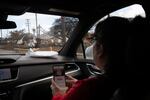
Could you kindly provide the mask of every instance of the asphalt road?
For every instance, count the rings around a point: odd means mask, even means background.
[[[7,54],[16,53],[16,51],[8,50],[0,49],[0,54]]]

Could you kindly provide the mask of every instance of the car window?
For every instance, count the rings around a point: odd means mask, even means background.
[[[83,39],[84,49],[85,50],[82,55],[85,54],[86,58],[85,56],[85,59],[89,59],[93,60],[93,48],[94,42],[93,38],[92,38],[95,31],[95,27],[97,24],[98,23],[104,20],[109,17],[115,16],[127,18],[130,20],[131,20],[137,16],[146,17],[146,16],[145,12],[143,8],[140,4],[134,4],[129,6],[128,6],[113,12],[105,16],[95,23],[93,26],[87,33]],[[79,52],[78,50],[77,52]]]
[[[48,15],[44,14],[30,13],[26,13],[20,16],[8,16],[8,20],[16,22],[17,26],[17,28],[13,29],[4,29],[0,30],[0,54],[8,54],[21,53],[25,54],[29,49],[32,49],[34,51],[53,51],[58,52],[64,45],[67,41],[71,33],[74,29],[75,28],[77,23],[78,23],[78,19],[77,18],[61,16]]]
[[[80,58],[93,59],[93,48],[92,50],[94,42],[93,39],[93,35],[94,35],[93,31],[89,31],[85,36],[82,41],[82,42],[79,47],[77,51],[77,57]]]

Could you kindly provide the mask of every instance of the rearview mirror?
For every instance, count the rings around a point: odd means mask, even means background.
[[[15,22],[11,21],[0,21],[0,29],[9,29],[16,28],[17,27]]]

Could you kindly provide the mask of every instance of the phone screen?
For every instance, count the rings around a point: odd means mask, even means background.
[[[53,67],[53,71],[54,81],[61,87],[66,87],[65,74],[65,70],[63,65],[56,65],[54,66]]]

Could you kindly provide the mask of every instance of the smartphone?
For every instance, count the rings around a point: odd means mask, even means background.
[[[61,87],[66,87],[66,83],[65,74],[65,67],[62,65],[54,65],[53,68],[53,78],[56,83]]]

